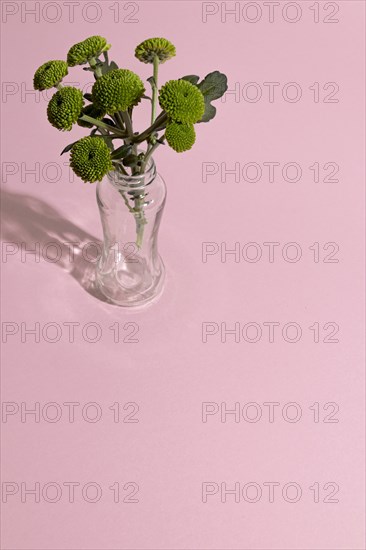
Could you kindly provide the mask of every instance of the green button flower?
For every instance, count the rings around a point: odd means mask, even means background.
[[[109,114],[113,115],[116,111],[125,111],[132,106],[137,105],[145,91],[144,85],[139,76],[127,69],[115,69],[99,78],[93,85],[92,92],[93,103],[98,107],[105,110]]]
[[[159,101],[160,105],[166,112],[171,119],[177,122],[190,123],[196,123],[201,119],[205,109],[204,97],[200,90],[196,86],[185,80],[170,80],[160,89]]]
[[[87,63],[89,59],[98,57],[102,52],[107,51],[110,47],[106,39],[100,36],[96,35],[97,36],[92,36],[79,43],[78,43],[71,47],[67,55],[67,62],[70,67]]]
[[[57,86],[68,73],[68,67],[66,62],[61,60],[55,60],[51,61],[48,61],[38,68],[34,75],[33,84],[35,90],[42,91]]]
[[[53,95],[48,105],[47,114],[48,119],[52,126],[60,130],[65,130],[70,131],[74,123],[76,123],[81,113],[84,103],[82,92],[74,87],[64,87]]]
[[[193,124],[188,123],[168,122],[165,135],[169,146],[179,153],[191,149],[195,142],[196,136]]]
[[[99,137],[92,137],[88,136],[78,141],[71,149],[70,161],[70,165],[76,175],[80,177],[83,181],[92,183],[96,181],[101,181],[106,174],[113,169],[110,151],[104,140]]]
[[[153,63],[155,55],[159,58],[159,62],[163,63],[176,55],[176,50],[174,45],[165,38],[152,38],[146,40],[137,46],[135,50],[135,57],[144,63]]]

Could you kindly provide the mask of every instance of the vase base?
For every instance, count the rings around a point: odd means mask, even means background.
[[[165,277],[165,267],[160,257],[158,271],[152,276],[151,272],[147,270],[144,262],[139,262],[135,264],[124,263],[119,267],[115,267],[111,270],[106,272],[97,269],[96,280],[98,287],[101,292],[110,302],[121,307],[135,308],[145,306],[157,300],[162,293],[164,287]]]

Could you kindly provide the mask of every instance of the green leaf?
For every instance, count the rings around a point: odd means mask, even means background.
[[[123,163],[124,166],[131,167],[136,166],[137,162],[138,162],[138,158],[136,155],[130,154],[124,158]]]
[[[195,75],[188,75],[181,78],[182,80],[186,80],[195,85],[197,85],[197,84],[199,80],[199,76]]]
[[[74,142],[68,145],[64,148],[60,154],[60,156],[69,151],[70,151],[73,146],[73,145],[77,143],[77,141]]]
[[[206,76],[204,80],[199,83],[198,86],[201,91],[206,98],[210,99],[210,101],[220,98],[227,90],[227,77],[223,74],[218,71],[214,71]]]
[[[118,69],[118,65],[113,61],[112,61],[109,63],[106,61],[102,63],[102,73],[103,75],[115,69]]]
[[[214,107],[211,103],[207,102],[205,102],[205,111],[200,121],[198,121],[199,123],[202,122],[208,122],[216,116],[216,107]]]
[[[213,118],[216,114],[216,109],[212,104],[211,106],[211,101],[219,99],[226,91],[228,87],[227,84],[227,77],[223,74],[218,71],[214,71],[206,76],[204,80],[197,85],[204,97],[205,103],[205,110],[204,114],[202,118],[199,122],[207,122]]]
[[[122,146],[116,149],[112,154],[112,159],[115,160],[127,157],[130,153],[132,149],[132,146],[130,145],[122,145]]]

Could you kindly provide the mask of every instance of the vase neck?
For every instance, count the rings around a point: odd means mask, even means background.
[[[120,170],[117,164],[116,169],[108,173],[108,178],[111,184],[119,190],[137,190],[145,188],[153,182],[156,176],[156,167],[153,159],[150,159],[146,167],[145,172],[141,174],[131,175],[126,175]],[[123,166],[121,161],[120,166]]]

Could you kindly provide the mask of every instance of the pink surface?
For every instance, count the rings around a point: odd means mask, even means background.
[[[363,471],[364,403],[363,352],[363,159],[364,3],[356,1],[280,3],[272,8],[261,2],[77,2],[71,22],[68,2],[2,2],[2,111],[3,206],[5,210],[2,265],[3,379],[2,549],[364,549]],[[64,57],[71,44],[98,32],[112,43],[111,58],[147,78],[151,71],[132,57],[135,45],[149,36],[166,36],[176,44],[178,57],[161,67],[161,81],[218,69],[228,74],[231,93],[216,104],[219,113],[213,122],[197,127],[198,141],[190,153],[178,155],[166,147],[159,151],[155,161],[168,186],[168,199],[160,234],[160,250],[167,268],[166,290],[157,304],[142,312],[128,312],[104,303],[87,290],[83,275],[88,264],[79,247],[102,236],[93,187],[73,179],[58,152],[84,132],[80,128],[69,134],[55,131],[45,119],[46,99],[31,93],[33,71],[45,60]],[[73,68],[68,81],[88,83],[88,74]],[[68,260],[68,241],[77,242],[74,261]],[[45,261],[57,250],[63,250],[58,262]],[[24,411],[39,406],[40,419]],[[39,337],[26,333],[39,323]],[[39,503],[27,490],[39,488]],[[70,496],[70,482],[76,482],[74,500]],[[270,179],[268,163],[278,163]],[[241,10],[225,17],[225,8]],[[225,409],[237,409],[237,415],[225,414]],[[24,254],[24,247],[42,252]],[[70,323],[74,323],[74,338],[70,338]],[[74,402],[74,422],[68,414]],[[224,253],[236,247],[237,255]]]

